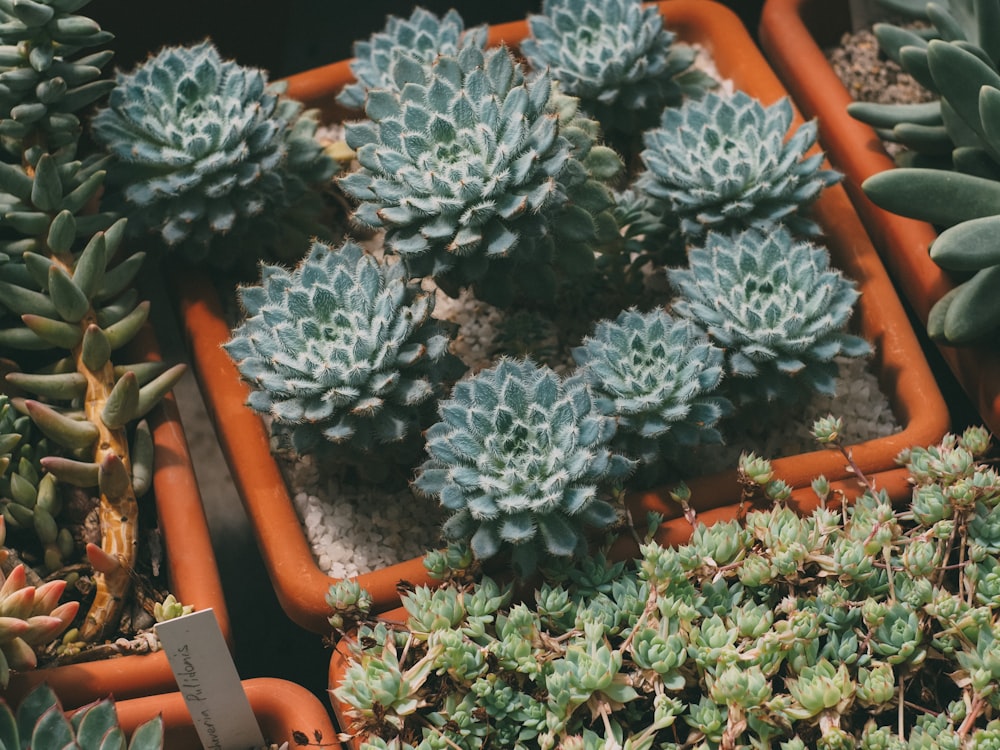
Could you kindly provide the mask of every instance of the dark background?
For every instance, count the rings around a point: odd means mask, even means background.
[[[260,0],[173,0],[159,3],[146,0],[95,0],[81,11],[117,36],[110,46],[117,53],[113,64],[128,70],[165,45],[188,44],[211,37],[224,57],[267,70],[273,79],[352,56],[352,43],[382,29],[389,14],[408,17],[417,4],[439,15],[454,7],[461,13],[467,27],[483,23],[496,23],[522,19],[528,12],[540,12],[541,0],[503,0],[499,3],[485,0],[427,0],[415,3],[404,0],[291,0],[264,2]],[[726,4],[739,14],[754,36],[763,0],[727,0]]]

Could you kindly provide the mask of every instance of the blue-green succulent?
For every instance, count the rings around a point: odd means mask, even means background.
[[[316,241],[307,256],[292,271],[278,265],[261,264],[261,285],[239,287],[239,297],[246,315],[224,347],[252,388],[248,406],[273,418],[272,429],[287,436],[296,451],[307,454],[328,442],[340,447],[345,461],[419,437],[423,412],[432,407],[439,389],[455,374],[456,360],[448,351],[450,336],[431,316],[435,298],[407,280],[400,263],[382,264],[349,240],[337,249]]]
[[[533,68],[537,70],[547,69],[565,92],[580,99],[582,107],[600,121],[606,130],[634,133],[655,124],[663,107],[678,105],[685,94],[700,95],[711,80],[691,67],[695,58],[694,48],[675,42],[675,35],[664,28],[664,20],[657,7],[644,6],[640,0],[544,0],[541,14],[530,14],[527,19],[531,35],[521,42],[520,50]]]
[[[675,218],[685,239],[698,242],[708,231],[735,231],[752,227],[763,230],[780,222],[796,233],[816,236],[820,228],[802,212],[825,188],[841,179],[838,172],[822,168],[823,154],[805,155],[817,139],[816,121],[804,123],[788,137],[794,113],[787,97],[769,106],[739,90],[731,96],[710,92],[700,99],[690,99],[679,107],[664,109],[659,126],[643,133],[645,148],[640,155],[645,167],[637,178],[636,187],[658,201],[662,213]]]
[[[347,124],[347,143],[356,150],[361,168],[339,180],[345,192],[360,202],[353,218],[362,225],[385,229],[385,248],[401,256],[413,276],[431,276],[450,294],[473,284],[479,297],[506,305],[515,297],[551,298],[557,286],[557,271],[580,276],[594,269],[594,253],[602,232],[617,231],[610,213],[611,198],[603,183],[620,172],[621,162],[611,149],[596,144],[597,125],[578,114],[573,98],[555,95],[548,74],[526,77],[522,67],[505,47],[481,50],[470,45],[457,55],[441,55],[429,66],[401,56],[391,71],[397,87],[370,91],[365,105],[367,120]]]
[[[709,341],[704,331],[688,321],[676,318],[661,308],[647,313],[630,309],[622,312],[615,321],[601,320],[573,353],[579,372],[592,386],[599,409],[618,420],[616,443],[626,454],[636,457],[645,468],[654,465],[663,453],[670,454],[673,447],[722,441],[715,424],[731,410],[731,404],[716,392],[724,373],[724,352]]]
[[[706,332],[710,340],[725,351],[728,377],[724,390],[738,408],[755,403],[774,403],[817,392],[834,393],[838,356],[863,357],[871,352],[867,341],[846,331],[858,294],[855,283],[830,266],[827,249],[795,237],[781,225],[766,232],[750,228],[734,235],[710,231],[704,245],[689,250],[689,267],[668,270],[668,276],[677,293],[672,310]]]
[[[96,113],[91,121],[94,139],[115,158],[110,166],[108,203],[129,215],[132,233],[155,232],[166,246],[182,253],[188,259],[226,266],[241,258],[255,260],[288,245],[305,250],[309,235],[326,235],[316,218],[322,202],[315,188],[332,178],[337,163],[326,155],[314,137],[317,121],[299,102],[281,96],[282,85],[268,85],[265,72],[222,59],[213,44],[208,41],[190,46],[166,48],[130,72],[119,72],[107,106]]]
[[[164,725],[162,716],[158,714],[137,727],[128,739],[120,726],[114,701],[111,697],[87,704],[67,715],[57,695],[48,684],[43,683],[32,689],[15,710],[5,701],[0,701],[0,746],[7,748],[23,747],[27,750],[42,750],[54,747],[74,747],[83,750],[98,750],[102,748],[118,748],[125,750],[159,750],[164,747]]]
[[[428,460],[421,465],[413,485],[417,491],[437,498],[451,514],[443,529],[447,539],[470,540],[473,552],[481,559],[492,557],[509,545],[514,563],[524,570],[533,570],[540,556],[571,557],[585,549],[587,527],[605,528],[617,520],[617,512],[604,496],[631,472],[634,462],[614,452],[609,445],[615,434],[615,420],[601,413],[589,386],[581,376],[562,378],[550,369],[529,361],[502,358],[497,365],[456,383],[450,398],[439,405],[440,420],[426,431]]]
[[[395,84],[391,70],[400,55],[422,63],[430,63],[440,54],[455,55],[465,46],[485,48],[487,28],[479,25],[466,31],[461,15],[452,8],[442,18],[421,7],[416,7],[408,18],[389,15],[384,28],[365,40],[356,41],[353,46],[354,58],[349,66],[357,81],[346,86],[337,96],[337,101],[348,108],[363,109],[368,90],[376,88],[392,88]]]

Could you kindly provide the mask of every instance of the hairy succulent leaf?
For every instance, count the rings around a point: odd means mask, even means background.
[[[826,249],[806,241],[794,239],[788,230],[780,226],[768,232],[749,229],[733,235],[713,232],[707,235],[705,245],[689,251],[689,267],[669,270],[667,275],[679,294],[673,305],[674,312],[704,330],[712,342],[726,351],[727,369],[731,377],[726,381],[726,392],[737,406],[797,399],[815,392],[833,393],[837,356],[864,356],[871,351],[866,341],[845,331],[858,296],[855,283],[830,266]]]
[[[337,164],[315,142],[315,113],[304,111],[300,103],[279,96],[282,88],[268,85],[265,72],[222,59],[214,46],[208,41],[191,46],[166,48],[129,73],[120,72],[107,106],[96,113],[91,123],[95,139],[114,157],[110,170],[113,203],[129,213],[131,232],[155,231],[166,245],[175,248],[191,260],[231,266],[239,256],[256,258],[281,246],[289,238],[313,233],[318,199],[312,188],[333,176]]]
[[[527,16],[531,36],[521,42],[521,52],[535,70],[548,69],[563,91],[580,99],[582,107],[600,121],[606,130],[633,133],[654,125],[663,107],[678,105],[684,94],[700,94],[711,80],[689,69],[694,60],[694,49],[674,42],[675,35],[665,29],[660,11],[654,7],[646,7],[638,0],[544,0],[541,13]]]
[[[640,153],[645,167],[637,179],[636,187],[658,201],[661,212],[677,219],[683,236],[698,241],[708,230],[733,231],[751,227],[763,230],[782,222],[796,233],[818,235],[818,226],[800,212],[826,188],[841,179],[839,173],[821,168],[822,154],[804,156],[816,141],[816,122],[805,123],[786,139],[792,120],[792,107],[787,98],[767,107],[740,90],[730,96],[713,93],[664,111],[659,126],[643,134],[645,149]]]

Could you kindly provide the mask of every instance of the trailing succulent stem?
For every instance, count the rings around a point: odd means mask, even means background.
[[[613,202],[604,184],[621,172],[621,162],[611,149],[597,144],[597,124],[577,114],[576,100],[556,94],[547,75],[528,76],[506,47],[484,51],[469,45],[455,55],[440,55],[428,65],[406,57],[396,59],[392,72],[396,87],[370,90],[365,105],[366,120],[347,124],[347,143],[356,150],[361,169],[340,179],[343,190],[360,202],[353,217],[361,225],[386,229],[385,248],[403,259],[412,277],[429,276],[454,297],[462,287],[473,287],[480,298],[505,307],[524,298],[551,302],[557,287],[558,273],[586,278],[594,268],[594,252],[603,236],[618,232],[609,211]]]
[[[139,430],[131,446],[127,427],[147,413],[184,373],[183,365],[158,373],[150,367],[115,368],[110,354],[129,342],[139,331],[148,316],[148,303],[139,303],[127,289],[139,267],[140,255],[113,265],[124,231],[124,219],[92,237],[81,252],[73,252],[76,219],[68,209],[55,212],[47,229],[35,242],[48,251],[23,253],[20,266],[24,271],[12,280],[0,282],[7,293],[3,303],[21,317],[23,326],[0,331],[0,340],[12,347],[39,350],[67,350],[67,355],[56,360],[48,372],[8,374],[7,380],[45,400],[26,399],[22,406],[42,432],[69,453],[42,460],[42,466],[60,480],[83,487],[98,487],[102,545],[88,547],[88,556],[95,570],[95,595],[79,635],[85,640],[97,640],[116,624],[122,602],[129,591],[136,558],[138,511],[136,494],[146,489],[152,459],[150,443]],[[33,179],[38,190],[56,188],[59,183],[48,178],[48,157],[43,157]],[[54,194],[46,200],[55,208],[62,203]]]
[[[606,130],[631,135],[655,124],[664,106],[677,106],[685,94],[698,96],[716,82],[692,68],[695,56],[694,48],[674,42],[675,35],[664,28],[664,20],[657,8],[644,6],[639,0],[544,0],[541,13],[527,16],[531,35],[521,43],[521,52],[535,70],[547,69],[564,92],[579,98],[583,109],[602,123]]]

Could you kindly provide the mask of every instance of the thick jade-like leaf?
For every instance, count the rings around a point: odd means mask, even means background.
[[[974,343],[991,334],[995,334],[1000,325],[1000,295],[996,293],[1000,282],[1000,266],[992,266],[978,272],[975,276],[949,292],[936,303],[928,318],[928,333],[934,340],[957,345]]]
[[[905,104],[885,104],[870,102],[853,102],[848,105],[847,110],[850,115],[858,120],[874,127],[891,128],[900,123],[906,122],[923,125],[943,125],[939,101],[928,102]]]
[[[984,86],[1000,87],[1000,75],[976,55],[955,45],[935,39],[929,43],[927,53],[928,66],[937,88],[946,98],[949,104],[970,127],[980,136],[984,138],[979,109],[979,99],[980,89]]]
[[[943,268],[959,271],[973,271],[1000,264],[1000,214],[962,222],[943,231],[930,247],[930,257]]]
[[[1000,214],[1000,183],[961,173],[923,168],[898,168],[884,171],[868,178],[862,184],[863,191],[876,205],[900,215],[923,220],[936,224],[949,226],[972,219]]]

